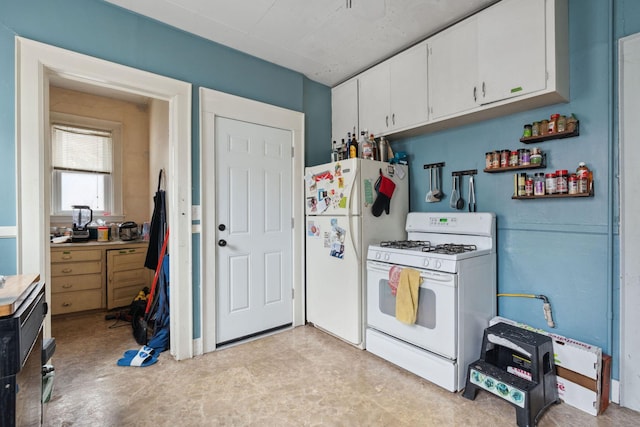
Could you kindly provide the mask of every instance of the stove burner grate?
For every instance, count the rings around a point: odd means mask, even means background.
[[[434,246],[426,246],[422,247],[422,252],[431,252],[441,254],[453,255],[477,250],[476,245],[452,244],[441,244]]]
[[[414,249],[416,248],[424,250],[425,247],[431,247],[431,243],[428,241],[406,240],[399,241],[384,241],[380,243],[380,246],[383,247],[398,249]]]

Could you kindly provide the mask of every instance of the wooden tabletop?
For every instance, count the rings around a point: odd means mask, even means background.
[[[40,281],[40,274],[22,274],[24,275],[5,276],[6,281],[0,288],[0,317],[12,315],[15,312],[34,286]]]

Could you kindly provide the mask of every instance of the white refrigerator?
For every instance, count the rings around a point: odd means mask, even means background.
[[[319,328],[359,348],[365,348],[364,335],[366,320],[366,259],[368,246],[386,240],[400,240],[406,238],[405,223],[409,207],[408,174],[407,166],[362,159],[349,159],[342,161],[306,168],[305,173],[306,205],[306,311],[307,321]],[[389,203],[389,214],[384,211],[377,217],[371,210],[378,195],[376,187],[380,174],[394,182],[395,188]]]

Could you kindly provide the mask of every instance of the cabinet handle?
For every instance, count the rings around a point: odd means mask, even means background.
[[[63,305],[61,306],[65,307],[69,307],[73,304],[71,303],[65,302],[61,304]]]
[[[482,94],[483,98],[486,97],[485,82],[483,82],[482,85]]]
[[[72,269],[70,268],[66,268],[61,271],[64,273],[68,273],[72,272]]]
[[[136,249],[131,249],[130,248],[129,253],[135,253],[136,251]]]
[[[62,288],[67,289],[69,289],[73,287],[73,285],[69,284],[64,284],[62,287]]]
[[[477,88],[478,87],[474,86],[473,91],[473,97],[475,103],[477,100]]]
[[[395,125],[395,113],[393,113],[392,116],[392,124]]]
[[[61,257],[61,259],[66,260],[72,259],[72,256],[70,255],[65,255]]]
[[[389,116],[387,115],[385,119],[386,121],[386,127],[390,126],[389,125]]]

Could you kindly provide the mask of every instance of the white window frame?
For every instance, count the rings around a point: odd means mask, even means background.
[[[53,124],[57,124],[103,130],[111,132],[112,138],[112,158],[113,166],[111,175],[110,192],[110,200],[105,201],[110,204],[110,215],[104,216],[104,211],[94,211],[93,219],[103,219],[108,222],[119,222],[124,220],[123,210],[122,161],[122,124],[118,122],[70,114],[50,111],[50,129]],[[51,223],[62,223],[69,222],[72,214],[70,210],[66,211],[57,209],[60,205],[60,185],[59,174],[50,164],[52,185],[51,192],[51,215],[50,219]]]

